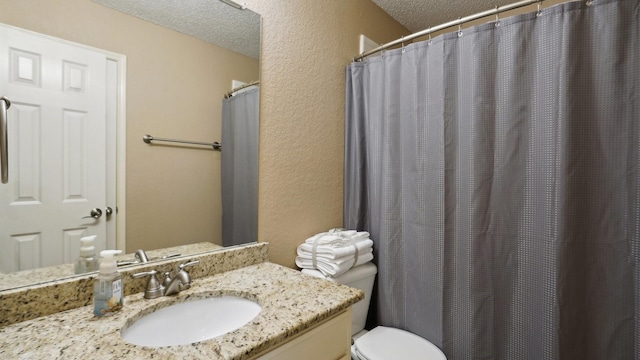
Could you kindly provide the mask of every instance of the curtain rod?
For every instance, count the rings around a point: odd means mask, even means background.
[[[234,93],[245,88],[247,88],[255,85],[259,85],[260,83],[259,79],[258,81],[254,81],[240,86],[225,94],[223,98],[227,99],[233,95],[233,93]]]
[[[362,61],[365,57],[387,49],[393,46],[401,44],[407,41],[439,31],[448,28],[461,25],[468,22],[492,15],[498,14],[502,12],[519,8],[537,3],[540,5],[543,0],[524,0],[512,4],[501,6],[496,6],[495,8],[468,16],[433,27],[423,30],[390,42],[368,51],[362,53],[355,57],[353,61]]]

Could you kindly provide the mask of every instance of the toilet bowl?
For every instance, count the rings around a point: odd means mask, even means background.
[[[303,273],[359,289],[365,293],[365,298],[352,306],[352,332],[354,341],[351,350],[352,360],[386,360],[409,359],[432,360],[446,360],[445,356],[440,349],[427,340],[407,331],[391,327],[379,326],[369,331],[364,329],[377,269],[373,263],[367,263],[353,268],[342,275],[334,278],[327,277],[317,270],[303,269]]]

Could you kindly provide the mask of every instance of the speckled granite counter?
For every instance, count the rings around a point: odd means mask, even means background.
[[[88,305],[92,303],[93,284],[96,273],[68,278],[16,289],[0,291],[0,328],[7,325]],[[179,264],[194,259],[200,259],[199,266],[192,268],[190,272],[192,279],[202,278],[235,269],[264,262],[268,260],[268,243],[256,243],[234,247],[230,247],[215,251],[203,253],[189,257],[174,258],[127,267],[119,269],[125,278],[125,294],[129,295],[144,291],[146,287],[146,278],[134,279],[130,277],[133,273],[156,270],[160,273],[176,269]]]
[[[297,271],[277,265],[265,262],[193,281],[192,288],[182,292],[177,297],[164,297],[152,300],[143,299],[141,293],[127,297],[124,310],[110,317],[98,319],[93,317],[91,305],[15,324],[0,329],[0,359],[69,359],[89,357],[93,359],[149,359],[153,358],[172,359],[246,359],[281,343],[289,337],[308,329],[342,311],[364,297],[361,291],[304,275]],[[149,348],[127,344],[120,336],[120,329],[128,322],[149,312],[149,307],[158,308],[187,299],[227,294],[239,295],[255,300],[263,307],[261,313],[246,325],[232,332],[210,340],[192,344],[161,348]]]
[[[18,288],[32,285],[36,285],[43,282],[52,281],[69,277],[75,276],[73,263],[64,264],[28,270],[6,274],[0,273],[0,291]],[[180,254],[184,256],[189,256],[207,251],[222,249],[222,246],[207,242],[202,242],[193,244],[183,245],[161,249],[154,250],[150,250],[146,252],[151,261],[157,260],[161,257],[173,254]],[[133,253],[116,256],[117,261],[135,260]]]

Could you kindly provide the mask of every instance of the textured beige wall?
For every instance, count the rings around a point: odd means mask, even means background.
[[[88,0],[0,0],[0,22],[127,55],[127,220],[127,249],[130,253],[138,248],[151,249],[204,241],[221,243],[220,168],[220,152],[172,146],[148,146],[140,140],[146,132],[158,137],[168,137],[207,141],[219,141],[221,133],[220,123],[222,96],[230,89],[232,79],[247,81],[258,79],[259,68],[258,61],[164,28],[147,23],[96,4]]]
[[[259,205],[259,241],[269,241],[271,261],[294,267],[295,248],[304,239],[318,232],[342,225],[344,130],[345,68],[358,52],[358,35],[362,33],[382,44],[409,33],[369,0],[245,0],[249,8],[263,15]],[[198,93],[213,95],[191,100],[180,90],[190,86],[176,74],[168,74],[180,66],[177,62],[183,60],[202,69],[196,77],[211,76],[225,84],[232,78],[231,71],[219,62],[219,55],[211,49],[189,50],[187,42],[176,41],[177,48],[167,49],[163,41],[156,41],[157,52],[150,57],[136,58],[138,50],[134,40],[144,35],[132,27],[131,21],[107,12],[91,23],[99,28],[90,32],[76,31],[88,21],[75,15],[86,14],[93,5],[84,0],[64,0],[76,10],[59,9],[60,2],[45,0],[0,0],[0,21],[40,31],[47,26],[53,35],[127,54],[131,74],[129,79],[128,110],[128,185],[128,249],[170,246],[171,238],[205,239],[218,236],[219,221],[195,221],[204,210],[218,215],[219,209],[210,203],[219,193],[219,185],[211,182],[220,158],[208,151],[186,150],[145,146],[139,139],[143,133],[207,140],[219,138],[219,125],[212,126],[196,109],[204,108],[215,118],[219,112],[218,94],[227,90],[200,84]],[[67,21],[51,23],[50,14],[67,13]],[[175,58],[164,64],[164,56],[175,54],[185,54],[184,59]],[[193,237],[182,235],[195,225]],[[179,209],[166,204],[189,203]],[[16,20],[11,14],[30,14]],[[131,38],[128,45],[119,42]],[[254,80],[255,75],[240,80]],[[549,0],[556,4],[562,0]]]
[[[358,37],[361,33],[378,42],[387,42],[406,34],[406,30],[371,2],[366,0],[246,0],[248,7],[264,16],[262,44],[259,206],[259,240],[270,242],[270,260],[293,268],[296,248],[307,237],[330,228],[342,226],[343,192],[345,82],[345,69],[358,52]]]
[[[369,0],[249,0],[246,5],[263,16],[263,34],[260,147],[260,177],[259,240],[270,242],[271,261],[293,267],[296,246],[308,236],[342,224],[342,198],[343,184],[345,69],[358,51],[358,35],[362,33],[379,42],[390,41],[408,32]],[[182,36],[172,32],[162,41],[153,41],[157,51],[150,56],[141,55],[137,43],[153,29],[141,30],[132,24],[135,19],[103,10],[96,21],[76,15],[94,13],[96,5],[85,0],[64,0],[74,11],[47,0],[0,0],[3,9],[14,7],[11,13],[0,12],[0,21],[128,55],[127,196],[127,226],[128,250],[170,246],[172,238],[200,240],[215,237],[221,225],[215,220],[197,221],[203,212],[217,214],[219,208],[212,208],[212,201],[219,193],[219,185],[211,181],[219,158],[213,152],[144,145],[140,139],[143,134],[191,139],[214,140],[219,138],[219,126],[212,126],[207,120],[218,115],[202,116],[199,109],[214,114],[220,113],[217,93],[227,91],[201,85],[197,93],[213,95],[195,99],[187,98],[182,90],[188,80],[172,73],[182,60],[202,69],[197,77],[207,76],[232,78],[231,69],[223,68],[223,74],[205,75],[220,69],[219,58],[206,49],[191,50],[187,39],[177,40],[178,48],[169,48],[169,38]],[[95,27],[91,32],[78,30],[88,23]],[[56,13],[67,16],[65,20],[53,20]],[[184,55],[184,60],[179,56],[165,59],[169,54]],[[184,207],[174,207],[178,202],[191,204]]]
[[[380,43],[389,42],[409,33],[369,0],[244,0],[249,8],[263,15],[261,103],[259,204],[259,241],[270,241],[270,257],[273,262],[294,267],[295,250],[298,244],[313,234],[342,226],[345,82],[345,68],[358,53],[358,35],[362,33]],[[543,3],[544,8],[567,0],[550,0]],[[535,5],[503,16],[535,10]],[[494,18],[478,21],[486,22]]]

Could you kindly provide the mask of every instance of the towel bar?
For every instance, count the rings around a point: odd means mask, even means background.
[[[179,143],[199,145],[210,146],[215,150],[222,150],[222,145],[218,142],[209,143],[184,140],[170,139],[154,137],[146,133],[143,137],[143,141],[148,144],[150,144],[154,141],[174,142]]]

